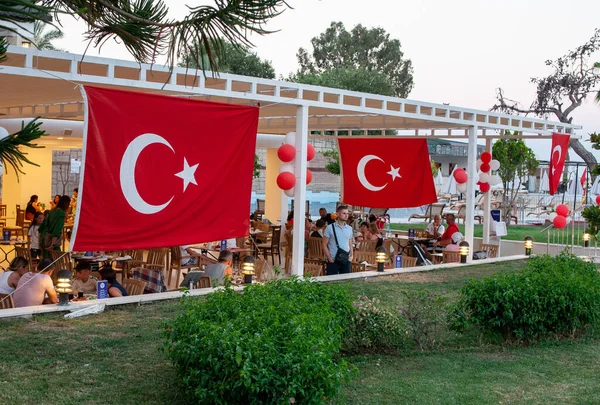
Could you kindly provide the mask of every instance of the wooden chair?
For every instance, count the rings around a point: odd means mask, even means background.
[[[360,251],[375,252],[376,248],[377,240],[365,240],[357,243],[357,247],[356,247],[355,251]]]
[[[14,308],[14,301],[13,303],[12,295],[8,294],[0,294],[0,309],[7,309]]]
[[[263,259],[258,259],[256,260],[255,269],[255,275],[258,282],[266,281],[264,279],[265,275],[264,268],[267,262]]]
[[[212,288],[212,282],[210,277],[208,276],[201,276],[200,278],[195,285],[194,288],[198,289],[199,288]]]
[[[6,204],[0,204],[0,226],[6,226]]]
[[[126,290],[128,294],[128,295],[132,296],[133,295],[142,295],[146,286],[146,282],[142,280],[131,279],[127,279],[123,281],[123,286]]]
[[[352,262],[351,265],[351,273],[362,272],[366,271],[366,266],[365,264]]]
[[[417,259],[416,257],[412,257],[405,255],[403,255],[402,258],[402,266],[403,268],[407,268],[416,267],[417,265]]]
[[[286,275],[287,274],[291,274],[291,262],[293,254],[293,235],[289,233],[285,232],[284,237],[286,243],[285,250],[286,248],[285,255],[285,266],[284,266]]]
[[[146,268],[163,271],[168,270],[167,265],[167,256],[169,249],[165,248],[158,248],[156,249],[150,249],[148,252],[147,258],[145,262],[142,266]]]
[[[324,255],[323,251],[322,244],[323,239],[319,237],[307,237],[308,251],[308,258],[316,260],[324,260]]]
[[[309,200],[305,200],[305,216],[309,218],[310,218],[310,204]],[[291,212],[295,211],[294,210],[294,201],[292,198],[291,203]]]
[[[316,277],[325,275],[325,270],[326,262],[323,260],[317,260],[305,259],[304,264],[304,276]]]
[[[29,248],[16,246],[14,247],[15,251],[15,255],[18,256],[23,257],[27,260],[29,264],[28,267],[29,271],[33,271],[31,270],[36,267],[35,266],[37,263],[37,259],[35,264],[33,261],[31,257],[31,251]]]
[[[499,246],[494,244],[483,244],[482,242],[480,250],[485,251],[486,253],[487,258],[496,258],[498,255]]]
[[[359,263],[366,262],[371,265],[376,265],[376,253],[373,249],[373,251],[361,251],[355,250],[354,253],[354,262],[355,262]]]
[[[130,250],[126,251],[123,251],[123,256],[130,256],[131,259],[117,263],[122,265],[121,269],[117,268],[115,270],[117,273],[122,271],[122,280],[129,278],[133,268],[142,266],[145,262],[143,258],[144,254],[144,250]]]
[[[16,214],[15,226],[5,226],[4,229],[9,231],[11,236],[13,236],[17,237],[20,233],[23,240],[25,237],[24,228],[23,228],[25,224],[25,211],[23,210],[17,209]]]
[[[254,212],[254,216],[256,220],[261,221],[262,221],[263,216],[265,213],[265,200],[263,199],[257,199],[257,208]]]
[[[279,264],[281,264],[280,249],[281,226],[272,226],[271,229],[272,231],[270,243],[258,244],[258,248],[261,252],[265,260],[269,254],[272,259],[272,263],[274,266],[274,256],[277,255]]]
[[[271,229],[270,225],[265,223],[256,223],[255,229],[265,232],[261,234],[256,235],[256,240],[257,244],[263,244],[268,242],[269,240],[269,233]]]
[[[57,276],[59,271],[64,269],[68,269],[69,271],[73,272],[73,268],[71,259],[69,253],[55,250],[50,250],[49,252],[51,260],[54,262],[53,267],[55,270],[52,275],[52,279],[55,285],[57,282]]]
[[[192,270],[199,269],[199,266],[197,264],[189,265],[181,265],[183,258],[189,258],[192,256],[182,256],[181,249],[178,245],[170,248],[171,258],[171,263],[167,273],[167,278],[166,282],[167,286],[170,285],[172,277],[173,270],[177,271],[175,286],[178,286],[180,277],[183,270]]]
[[[459,263],[460,261],[460,253],[458,252],[452,252],[444,251],[442,252],[443,256],[443,263]]]

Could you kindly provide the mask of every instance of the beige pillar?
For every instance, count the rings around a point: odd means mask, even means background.
[[[280,217],[281,213],[281,190],[277,185],[276,179],[279,173],[279,169],[282,164],[277,155],[277,148],[268,148],[266,152],[265,190],[265,217],[275,224]],[[286,218],[281,219],[284,223]]]

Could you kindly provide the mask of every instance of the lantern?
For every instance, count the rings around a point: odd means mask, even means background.
[[[255,269],[256,259],[252,256],[247,256],[243,259],[242,266],[242,274],[244,274],[244,284],[251,284],[252,282],[252,277],[255,273]]]
[[[467,261],[467,258],[469,254],[469,245],[467,241],[461,241],[459,245],[460,262],[464,265]]]
[[[376,253],[377,271],[379,272],[383,272],[384,270],[384,263],[386,262],[387,258],[387,251],[385,247],[381,246],[380,247],[376,249]]]
[[[532,237],[528,236],[526,236],[524,240],[525,254],[526,256],[530,256],[532,252],[533,242],[533,241]]]
[[[59,306],[63,306],[68,305],[69,299],[69,295],[72,291],[71,286],[72,272],[66,269],[58,271],[56,290],[59,294]]]
[[[584,247],[589,247],[590,234],[586,232],[583,235]]]

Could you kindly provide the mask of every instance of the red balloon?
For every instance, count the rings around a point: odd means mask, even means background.
[[[484,192],[488,192],[490,189],[490,184],[486,182],[480,184],[480,191],[486,193]]]
[[[561,204],[556,207],[556,213],[557,215],[565,217],[568,216],[569,212],[569,210],[568,206],[564,204]]]
[[[455,170],[453,175],[457,183],[460,184],[466,183],[468,179],[468,176],[466,172],[462,169],[459,169]]]
[[[487,173],[489,172],[491,168],[489,163],[485,162],[481,164],[480,169],[481,172]]]
[[[600,204],[600,196],[599,194],[596,198],[596,202],[599,206]]]
[[[553,223],[555,227],[556,228],[561,229],[565,227],[567,225],[567,221],[566,217],[559,215],[558,215],[554,218]]]
[[[307,161],[310,161],[315,157],[316,153],[315,148],[310,144],[308,144],[307,147]]]
[[[491,153],[486,151],[481,154],[480,158],[483,163],[488,163],[492,160],[492,156]]]
[[[295,157],[296,152],[294,146],[288,144],[284,144],[278,148],[277,154],[279,158],[282,162],[291,162]]]
[[[288,190],[292,189],[295,185],[296,179],[294,175],[290,172],[283,172],[278,175],[277,180],[277,186],[283,190]]]
[[[308,185],[312,180],[313,175],[311,171],[312,170],[307,169],[306,172],[306,184]]]

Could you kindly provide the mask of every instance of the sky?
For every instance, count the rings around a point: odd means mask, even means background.
[[[253,36],[254,50],[260,57],[271,61],[278,76],[286,77],[298,68],[296,53],[300,47],[311,49],[310,40],[327,29],[332,21],[342,21],[348,30],[360,23],[367,27],[382,27],[394,38],[400,40],[405,57],[413,62],[415,86],[408,98],[415,100],[451,104],[456,106],[487,110],[495,103],[496,89],[501,87],[508,98],[519,101],[528,107],[535,94],[535,87],[529,83],[531,77],[542,77],[550,73],[544,62],[559,57],[587,41],[600,26],[600,1],[584,0],[572,0],[568,3],[556,0],[505,0],[496,2],[476,0],[429,0],[408,2],[393,0],[288,0],[292,7],[268,23],[266,28],[277,32],[264,36]],[[84,38],[85,26],[82,22],[65,18],[61,21],[65,35],[64,39],[56,41],[55,45],[72,53],[83,53],[87,45]],[[583,126],[584,145],[591,149],[586,139],[591,132],[600,131],[600,106],[588,97],[587,101],[572,114],[574,123]],[[209,1],[177,0],[165,0],[172,18],[181,18],[187,14],[187,7],[213,3]],[[133,60],[123,46],[112,41],[99,50],[90,49],[87,54]],[[526,141],[540,159],[548,160],[550,152],[550,141]],[[600,151],[594,152],[600,162]],[[600,61],[600,53],[593,60]],[[572,152],[571,160],[577,160]]]

